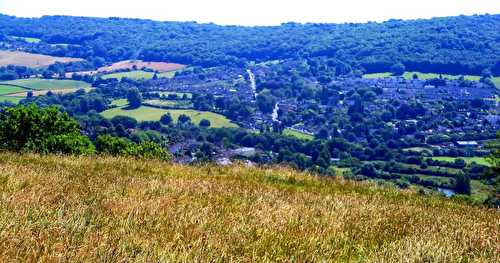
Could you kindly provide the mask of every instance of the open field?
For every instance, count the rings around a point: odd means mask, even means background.
[[[102,78],[105,79],[112,79],[112,78],[121,80],[121,79],[125,77],[131,79],[139,80],[140,79],[149,79],[153,78],[154,74],[155,73],[138,70],[137,71],[123,72],[113,73],[104,75]]]
[[[192,93],[175,92],[167,92],[161,91],[163,92],[158,92],[160,95],[167,96],[171,94],[176,94],[177,96],[182,98],[185,94],[189,100],[190,99],[191,99],[193,95]]]
[[[17,40],[23,40],[29,43],[40,43],[42,40],[38,38],[26,37],[10,36],[10,38]]]
[[[87,88],[91,86],[90,84],[85,82],[72,80],[47,79],[33,78],[28,79],[21,79],[10,81],[0,83],[0,85],[3,83],[7,84],[16,85],[30,89],[37,90],[49,90],[70,89]]]
[[[419,78],[420,79],[427,80],[425,79],[439,78],[440,74],[433,73],[410,72],[405,72],[402,76],[406,79],[411,79],[413,78],[413,74],[417,74]],[[393,75],[391,73],[387,72],[383,73],[377,73],[367,74],[363,75],[363,78],[375,79],[378,78],[385,78],[390,77]],[[464,79],[468,80],[479,81],[481,77],[480,76],[468,75],[464,75]],[[441,74],[443,78],[452,79],[457,79],[461,76],[455,75]],[[500,88],[500,77],[493,77],[492,80],[494,84],[495,84],[497,88]]]
[[[69,88],[67,89],[62,89],[42,90],[36,90],[31,92],[33,92],[33,96],[41,96],[45,95],[50,91],[55,94],[66,94],[75,92],[81,89],[81,88]],[[24,92],[16,93],[12,94],[8,94],[7,96],[16,97],[26,97],[28,92],[26,91]],[[85,88],[83,88],[86,92],[88,92],[92,90],[94,88],[87,87]]]
[[[152,79],[155,73],[141,70],[135,70],[137,71],[121,72],[107,74],[102,77],[104,79],[110,79],[114,78],[120,80],[125,77],[131,79],[139,80],[140,79]],[[171,78],[175,76],[176,71],[172,71],[170,72],[166,72],[157,74],[158,79],[159,78]]]
[[[5,85],[1,85],[1,82],[0,85],[0,95],[3,95],[17,93],[21,92],[26,91],[26,90],[20,87]]]
[[[417,74],[418,78],[424,80],[428,79],[439,78],[440,74],[434,73],[409,72],[405,72],[402,76],[406,79],[412,79],[414,74]],[[382,78],[391,77],[393,73],[385,72],[384,73],[380,73],[366,74],[362,77],[367,78]],[[465,74],[464,79],[477,81],[480,80],[480,76],[466,75]],[[442,74],[440,75],[444,78],[453,79],[457,79],[461,76],[454,75]]]
[[[137,69],[148,68],[160,72],[167,72],[179,70],[183,69],[187,66],[181,64],[161,62],[147,62],[139,60],[129,60],[117,62],[109,66],[99,68],[98,71],[101,72],[110,72],[118,70],[129,69]]]
[[[371,184],[316,177],[281,168],[247,168],[240,166],[218,167],[211,166],[195,167],[125,158],[44,156],[0,153],[0,261],[11,262],[16,261],[31,262],[35,261],[148,262],[211,262],[224,261],[249,262],[499,262],[500,214],[497,210],[474,207],[435,196],[424,196],[388,188],[377,187]]]
[[[128,105],[128,100],[126,99],[116,99],[111,102],[111,105],[114,106],[120,107]]]
[[[314,136],[307,134],[294,130],[288,128],[283,130],[283,135],[292,136],[300,139],[309,140],[313,140],[314,138]]]
[[[19,103],[23,98],[24,100],[24,97],[20,97],[8,96],[0,95],[0,102],[10,102],[15,104]]]
[[[115,116],[129,116],[134,118],[139,121],[159,121],[162,115],[166,114],[168,111],[172,116],[174,122],[177,122],[179,116],[182,114],[188,115],[191,119],[194,124],[198,124],[202,119],[208,119],[211,123],[211,127],[217,128],[224,127],[237,127],[237,125],[230,122],[230,120],[223,116],[215,113],[209,112],[204,112],[193,110],[169,110],[161,109],[150,107],[143,106],[139,108],[132,110],[127,110],[123,107],[117,108],[112,108],[100,114],[106,118],[112,118]]]
[[[484,157],[442,157],[432,157],[432,159],[442,161],[453,162],[457,159],[462,159],[468,164],[470,164],[474,162],[481,165],[490,166],[490,165],[486,160]]]
[[[148,100],[144,101],[144,104],[147,104],[155,106],[165,107],[169,107],[188,108],[192,108],[193,106],[194,105],[190,102],[192,101],[173,100]]]
[[[23,66],[35,68],[45,67],[58,62],[64,63],[77,61],[81,61],[82,59],[75,58],[61,57],[56,57],[44,55],[28,53],[15,51],[0,51],[0,66],[15,65],[19,66]]]

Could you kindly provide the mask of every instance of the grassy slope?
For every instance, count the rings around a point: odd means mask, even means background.
[[[168,110],[149,107],[142,106],[140,108],[132,110],[125,110],[122,108],[113,108],[101,113],[105,118],[111,118],[118,115],[127,116],[133,117],[139,121],[156,121],[160,120],[161,116],[169,111],[175,122],[181,114],[185,114],[191,117],[193,123],[197,124],[203,119],[208,119],[211,123],[211,127],[217,128],[222,127],[236,127],[236,124],[231,123],[227,118],[221,115],[215,113],[209,112],[202,112],[194,110]]]
[[[383,189],[360,183],[316,178],[284,169],[269,169],[234,167],[204,167],[198,168],[122,158],[96,157],[92,158],[22,155],[2,153],[0,159],[0,261],[144,261],[148,262],[167,261],[256,261],[351,262],[355,261],[376,262],[498,262],[499,226],[500,215],[498,211],[472,207],[436,197],[425,197],[389,189]]]
[[[67,89],[82,88],[86,88],[91,86],[90,84],[85,82],[72,80],[47,79],[33,78],[28,79],[21,79],[10,81],[3,82],[5,83],[25,87],[32,89],[41,90],[48,90]]]

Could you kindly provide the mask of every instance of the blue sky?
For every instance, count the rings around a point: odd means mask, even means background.
[[[384,21],[393,18],[403,19],[428,18],[439,16],[451,16],[463,14],[467,15],[488,13],[493,14],[500,14],[500,0],[306,0],[251,0],[247,1],[239,0],[167,0],[0,0],[0,13],[26,17],[38,17],[44,15],[69,15],[107,17],[111,16],[154,19],[155,20],[213,22],[219,24],[257,25],[275,25],[284,22],[330,22],[334,23],[349,22]]]

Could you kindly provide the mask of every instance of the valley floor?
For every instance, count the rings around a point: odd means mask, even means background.
[[[337,262],[499,262],[500,211],[475,207],[436,196],[423,196],[413,193],[383,188],[368,184],[316,177],[282,168],[247,168],[242,166],[220,167],[209,166],[195,167],[111,157],[72,157],[25,155],[0,153],[0,261],[145,261],[149,262],[164,261],[298,261],[317,262],[322,260]]]

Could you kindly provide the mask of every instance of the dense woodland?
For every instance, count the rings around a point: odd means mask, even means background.
[[[412,71],[458,74],[473,74],[478,75],[485,69],[489,69],[496,76],[500,75],[500,36],[496,29],[500,28],[500,15],[465,16],[406,21],[392,20],[382,23],[350,24],[307,24],[287,23],[280,26],[260,27],[223,26],[212,24],[200,24],[193,22],[158,22],[149,20],[110,18],[92,18],[57,16],[47,16],[40,18],[18,18],[0,14],[0,38],[7,36],[32,37],[39,38],[44,41],[29,46],[32,52],[54,55],[85,58],[96,66],[100,66],[106,63],[127,59],[136,58],[152,61],[168,61],[193,65],[207,66],[228,65],[243,65],[250,61],[263,61],[301,57],[305,58],[322,56],[333,57],[367,73],[388,71],[396,64],[402,63],[407,70]],[[51,44],[67,44],[55,46]]]

